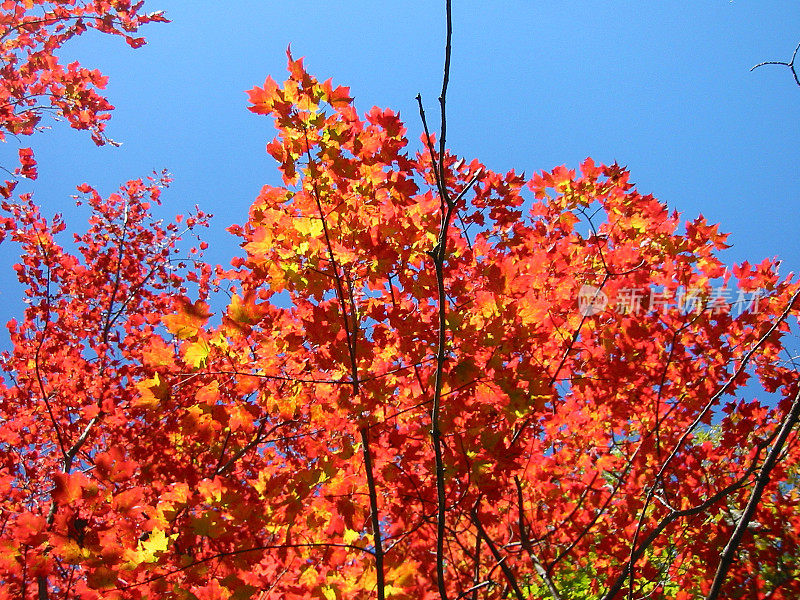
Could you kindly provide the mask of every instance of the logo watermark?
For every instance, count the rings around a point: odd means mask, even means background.
[[[578,304],[580,314],[584,316],[592,316],[600,313],[608,306],[608,296],[600,289],[590,285],[583,285],[578,292]]]

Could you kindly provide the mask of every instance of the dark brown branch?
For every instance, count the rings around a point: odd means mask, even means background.
[[[495,544],[487,534],[481,523],[478,511],[477,502],[472,511],[472,519],[478,531],[478,535],[485,540],[495,560],[502,570],[506,579],[513,590],[518,600],[524,600],[524,596],[517,582],[514,574],[506,563],[506,557],[501,556]]]
[[[800,77],[796,69],[795,60],[797,55],[800,50],[800,44],[795,49],[791,59],[789,62],[777,61],[766,61],[753,66],[750,70],[751,72],[757,68],[767,65],[779,65],[788,67],[791,71],[797,85],[800,86]]]
[[[477,595],[478,591],[485,587],[492,585],[496,583],[491,580],[487,580],[480,583],[476,584],[460,593],[456,598],[456,600],[459,600],[471,594],[473,595],[473,599],[477,599]]]
[[[439,194],[441,205],[441,212],[445,211],[444,203],[447,196],[447,191],[443,186],[440,174],[436,153],[433,147],[421,95],[417,94],[416,99],[418,103],[420,117],[425,135],[426,145],[430,154],[434,179]]]
[[[370,503],[370,507],[371,527],[373,532],[374,548],[374,554],[376,563],[377,579],[377,590],[378,600],[384,600],[385,596],[385,591],[384,568],[383,562],[384,552],[382,545],[382,536],[380,530],[380,520],[378,510],[377,494],[373,471],[372,459],[369,442],[369,427],[362,427],[360,431]]]
[[[244,549],[223,552],[201,559],[195,561],[189,564],[146,579],[137,583],[118,587],[112,591],[117,591],[131,589],[162,579],[191,568],[217,559],[265,550],[296,548],[343,548],[360,551],[368,554],[375,555],[372,550],[352,544],[312,542],[306,543],[294,543],[272,544],[262,545]]]
[[[37,344],[34,359],[34,369],[38,387],[56,435],[59,448],[66,464],[68,460],[67,455],[66,444],[55,416],[50,403],[50,394],[48,394],[40,368],[40,356],[48,331],[50,325],[51,297],[50,289],[51,281],[51,272],[48,254],[43,243],[39,240],[39,245],[43,253],[44,257],[48,259],[46,263],[47,279],[45,294],[45,309],[44,322],[40,337]]]
[[[563,354],[560,362],[556,369],[550,378],[548,385],[549,388],[558,380],[558,376],[578,339],[582,328],[585,322],[590,315],[584,313],[576,329],[573,333],[569,343]],[[635,271],[642,267],[645,264],[643,260],[635,267],[619,273],[610,271],[607,267],[601,251],[600,255],[606,272],[603,279],[595,293],[595,297],[600,293],[607,282],[612,277],[617,277],[626,275]],[[532,417],[527,417],[514,434],[511,441],[511,447],[518,441],[521,435],[532,422]],[[555,411],[555,404],[552,409]]]
[[[307,131],[304,126],[304,133],[306,145],[306,154],[308,162],[309,175],[312,185],[313,195],[323,229],[324,238],[329,257],[333,277],[335,284],[337,298],[339,302],[348,349],[353,385],[356,390],[358,385],[357,367],[354,338],[357,333],[350,329],[356,325],[354,316],[351,323],[346,304],[346,298],[342,281],[334,253],[327,221],[322,205],[318,184],[313,172],[315,165],[311,156],[310,147]]]
[[[439,179],[446,191],[445,182],[445,161],[447,122],[446,111],[446,98],[449,81],[452,44],[452,19],[451,0],[446,0],[446,32],[445,59],[443,73],[442,89],[439,99],[441,118],[439,145]],[[448,198],[445,193],[445,200]]]
[[[304,127],[309,174],[312,184],[315,202],[323,228],[325,242],[328,253],[344,328],[350,365],[353,396],[357,398],[359,394],[359,379],[357,359],[358,319],[350,279],[345,274],[348,291],[346,295],[338,263],[335,256],[325,213],[323,209],[318,184],[313,172],[313,163],[307,131]],[[377,595],[379,600],[385,600],[385,580],[382,541],[377,501],[377,493],[374,478],[372,460],[369,444],[369,426],[360,429],[364,462],[369,493],[371,522],[375,550]]]
[[[518,513],[518,525],[522,547],[528,554],[537,573],[549,590],[553,600],[560,600],[560,596],[554,582],[534,551],[533,546],[528,536],[524,516],[523,490],[519,478],[516,474],[514,478],[517,491]]]
[[[687,509],[671,512],[661,520],[658,524],[632,553],[622,572],[613,583],[607,593],[603,596],[601,600],[613,600],[628,578],[634,564],[643,556],[647,549],[656,539],[671,523],[680,518],[698,515],[746,484],[747,480],[755,470],[757,462],[757,457],[740,478],[716,493],[697,506]]]
[[[428,253],[433,261],[437,285],[438,330],[433,405],[431,411],[431,435],[435,459],[435,475],[437,491],[437,524],[436,557],[437,589],[441,600],[448,600],[444,572],[444,547],[446,528],[446,494],[444,476],[444,465],[440,424],[440,408],[447,347],[446,317],[447,313],[447,302],[444,277],[444,265],[447,253],[447,242],[450,223],[456,206],[449,196],[445,174],[446,130],[446,95],[448,86],[452,44],[452,13],[451,0],[446,0],[446,32],[445,55],[442,91],[439,98],[441,119],[438,168],[422,103],[421,95],[417,95],[419,108],[440,200],[441,224],[436,246]]]
[[[285,375],[269,375],[240,371],[233,369],[222,371],[223,370],[211,371],[206,370],[201,373],[182,373],[178,374],[188,376],[176,385],[181,385],[197,377],[212,375],[230,375],[250,377],[260,379],[318,385],[353,385],[353,381],[349,379],[304,379],[297,376]],[[414,369],[433,359],[428,359],[411,365],[403,366],[367,377],[361,377],[358,384],[376,380],[409,369]]]
[[[764,490],[770,479],[770,474],[778,462],[780,454],[787,439],[800,418],[800,383],[790,410],[784,418],[778,436],[763,463],[756,478],[755,484],[747,504],[732,535],[723,551],[711,588],[705,600],[717,600],[728,571],[733,562],[735,553],[738,547],[762,496]]]
[[[709,400],[689,426],[685,429],[655,476],[653,484],[648,491],[640,513],[637,527],[631,547],[631,558],[633,558],[633,551],[640,531],[643,525],[643,519],[656,491],[658,482],[662,481],[665,471],[678,453],[689,436],[700,423],[719,399],[730,387],[737,378],[743,373],[753,356],[785,320],[793,308],[795,303],[800,295],[800,289],[792,296],[783,312],[779,317],[748,352],[743,356],[739,365],[727,380]],[[634,559],[631,568],[636,564]]]
[[[476,536],[475,540],[474,559],[473,586],[470,591],[472,591],[472,600],[478,600],[478,592],[481,584],[479,583],[480,575],[480,560],[481,538],[480,536]]]
[[[215,469],[215,475],[219,475],[224,473],[233,466],[235,462],[247,453],[252,448],[266,441],[276,430],[293,422],[291,421],[280,423],[274,426],[265,434],[263,432],[267,421],[263,419],[253,439],[233,454],[230,459],[220,466]],[[222,459],[220,455],[220,464]]]
[[[24,28],[36,27],[43,24],[44,28],[57,23],[62,23],[70,21],[87,21],[86,28],[93,28],[91,24],[95,17],[82,15],[78,16],[68,16],[50,17],[44,17],[36,19],[31,19],[5,29],[0,35],[0,40],[3,40],[11,34]],[[113,18],[112,23],[120,27],[124,26],[123,22],[117,18]]]
[[[38,588],[37,593],[37,600],[48,600],[48,591],[47,580],[46,576],[41,575],[37,577],[37,584]]]
[[[122,230],[117,247],[117,262],[115,270],[114,282],[108,308],[105,317],[102,332],[102,341],[104,346],[107,346],[109,333],[112,325],[113,310],[116,299],[121,283],[121,274],[124,252],[123,252],[127,234],[128,222],[128,208],[126,199],[125,204]],[[106,364],[101,365],[101,377],[105,369]]]

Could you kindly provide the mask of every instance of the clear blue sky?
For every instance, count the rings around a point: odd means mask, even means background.
[[[535,171],[565,164],[574,168],[586,157],[628,165],[641,193],[651,193],[692,219],[700,212],[732,234],[729,262],[777,256],[784,259],[785,273],[800,270],[800,240],[797,213],[800,202],[800,91],[786,68],[768,66],[751,73],[749,68],[762,60],[788,60],[800,37],[800,20],[795,1],[704,0],[695,2],[635,1],[480,2],[455,0],[453,62],[449,100],[449,147],[468,159],[477,158],[495,170]],[[149,10],[164,9],[173,23],[145,27],[148,45],[134,52],[119,39],[87,34],[65,48],[65,56],[110,75],[108,94],[116,109],[107,132],[124,146],[95,148],[87,135],[58,126],[30,141],[38,154],[40,178],[32,187],[46,210],[65,212],[69,225],[80,230],[82,215],[71,206],[75,186],[86,181],[108,194],[125,181],[168,167],[176,181],[164,197],[167,213],[185,212],[196,204],[215,215],[208,259],[226,264],[238,246],[223,228],[245,220],[248,206],[263,184],[280,182],[273,161],[263,149],[273,135],[270,119],[247,112],[245,91],[271,75],[281,82],[285,77],[285,50],[289,42],[313,74],[350,87],[361,113],[376,105],[400,110],[415,143],[420,130],[414,99],[419,91],[433,112],[440,85],[444,34],[443,0],[407,2],[361,1],[261,1],[214,2],[147,0]],[[0,252],[0,320],[4,322],[21,308],[10,264],[16,261],[7,245]],[[1,164],[12,164],[17,144],[13,139],[0,150]]]

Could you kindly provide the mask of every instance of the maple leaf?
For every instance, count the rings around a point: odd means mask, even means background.
[[[98,567],[91,570],[87,575],[87,584],[91,589],[100,590],[111,589],[117,586],[117,574],[112,569],[104,567]]]
[[[189,345],[185,346],[184,355],[185,362],[196,369],[199,368],[205,364],[209,355],[210,349],[209,345],[203,340],[199,340]],[[180,330],[179,337],[190,337],[194,334],[187,334],[189,330],[183,323]]]
[[[187,339],[195,337],[201,330],[208,319],[211,315],[208,305],[204,302],[199,301],[192,303],[185,299],[181,299],[178,303],[178,312],[173,315],[168,315],[163,318],[164,322],[168,329],[180,339]]]
[[[147,535],[146,539],[139,541],[137,552],[137,558],[139,562],[151,563],[157,561],[159,556],[168,551],[170,544],[177,534],[167,535],[161,528],[156,528]]]
[[[251,294],[242,299],[238,294],[233,294],[228,310],[228,315],[233,322],[239,325],[252,325],[258,322],[265,312],[264,308],[257,305],[255,296]]]

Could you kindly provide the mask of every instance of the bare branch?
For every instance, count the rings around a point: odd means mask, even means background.
[[[134,584],[116,587],[113,591],[132,589],[162,579],[191,568],[217,559],[265,550],[294,548],[292,549],[311,548],[342,548],[360,551],[367,554],[374,555],[374,553],[371,549],[351,544],[335,543],[313,542],[306,543],[292,543],[268,544],[249,548],[218,553],[195,561],[189,564],[143,580]]]
[[[446,97],[450,74],[450,68],[452,45],[452,19],[451,0],[446,0],[446,34],[445,57],[442,86],[441,93],[439,99],[441,118],[439,145],[439,179],[443,187],[445,183],[445,172],[444,159],[446,148],[446,135],[447,129],[446,106]],[[447,200],[446,187],[444,200]]]
[[[800,77],[797,72],[795,63],[795,59],[797,55],[800,50],[800,44],[795,48],[795,49],[790,61],[789,62],[777,61],[766,61],[758,64],[754,66],[750,69],[751,72],[757,68],[767,65],[779,65],[788,67],[791,71],[793,75],[794,79],[798,86],[800,86]]]
[[[444,265],[447,253],[447,242],[450,224],[455,210],[455,203],[449,196],[445,174],[446,130],[447,125],[446,108],[446,97],[449,80],[452,45],[452,11],[451,0],[446,0],[445,6],[446,18],[446,35],[444,69],[441,95],[439,99],[441,118],[438,165],[432,145],[421,96],[417,95],[419,108],[440,200],[441,224],[436,246],[428,254],[433,261],[437,285],[438,330],[433,405],[431,411],[431,435],[435,458],[435,475],[437,491],[437,524],[436,557],[437,587],[441,600],[448,600],[444,577],[444,547],[446,528],[446,499],[444,475],[444,466],[440,425],[440,409],[445,362],[447,351],[447,335],[446,328],[447,302],[444,278]],[[471,183],[459,194],[459,198],[471,187]],[[477,173],[472,181],[477,179]]]

